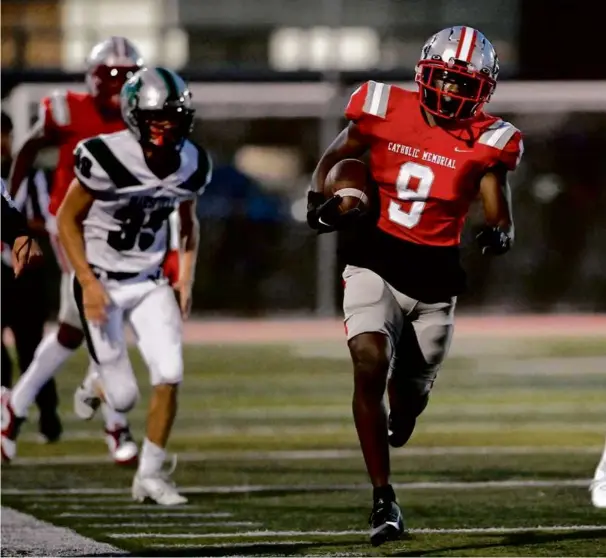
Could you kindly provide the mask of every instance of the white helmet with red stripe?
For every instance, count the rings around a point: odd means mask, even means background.
[[[467,26],[457,26],[441,30],[428,40],[423,47],[420,59],[416,68],[416,80],[419,85],[422,106],[429,112],[442,118],[462,120],[472,118],[477,112],[490,98],[495,89],[499,71],[498,57],[493,46],[483,34],[477,30]]]
[[[144,66],[143,59],[134,44],[125,37],[112,36],[95,45],[86,59],[86,83],[91,94],[102,109],[120,113],[120,91],[125,82]]]

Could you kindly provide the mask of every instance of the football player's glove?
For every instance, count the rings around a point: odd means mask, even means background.
[[[512,240],[510,235],[499,227],[484,226],[476,236],[476,240],[482,254],[485,255],[500,255],[504,254],[510,250],[512,244]]]
[[[340,214],[339,206],[343,197],[336,195],[327,200],[322,193],[313,191],[308,191],[307,220],[309,226],[320,234],[341,230],[348,227],[362,215],[360,208],[354,208]]]

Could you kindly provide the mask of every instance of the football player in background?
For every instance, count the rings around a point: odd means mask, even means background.
[[[14,194],[30,170],[39,152],[45,147],[56,146],[60,150],[51,193],[48,224],[49,234],[62,275],[58,329],[47,335],[37,348],[34,360],[15,386],[5,406],[7,421],[2,423],[2,459],[8,461],[14,457],[16,436],[31,403],[44,385],[83,342],[84,335],[70,284],[71,267],[64,253],[56,231],[55,216],[74,177],[74,149],[79,141],[103,133],[110,133],[126,129],[120,111],[119,95],[124,82],[143,66],[143,60],[136,47],[125,37],[111,37],[94,46],[86,60],[86,75],[87,93],[55,93],[41,101],[39,118],[15,158],[10,174],[10,189]],[[118,464],[129,463],[137,459],[137,446],[132,439],[126,415],[116,412],[100,400],[95,390],[98,375],[92,364],[85,380],[75,395],[75,411],[82,418],[91,418],[99,404],[105,421],[105,438],[112,457]]]
[[[416,69],[417,93],[370,80],[353,93],[345,112],[349,123],[324,153],[314,173],[308,200],[308,223],[320,233],[348,228],[352,238],[344,247],[344,308],[346,332],[354,369],[353,415],[369,477],[374,488],[370,528],[371,543],[375,546],[400,537],[405,527],[391,482],[389,446],[402,447],[412,435],[416,420],[426,406],[437,372],[447,353],[453,333],[456,297],[464,289],[465,277],[460,264],[459,247],[462,228],[471,203],[479,196],[484,206],[485,226],[476,238],[483,254],[505,254],[512,245],[514,232],[507,175],[518,166],[523,150],[521,134],[513,125],[483,111],[496,86],[499,68],[495,49],[482,33],[467,26],[443,29],[426,42]],[[378,187],[378,216],[364,215],[357,209],[339,214],[340,196],[328,200],[323,188],[330,169],[343,159],[360,157],[370,152],[370,172]],[[389,404],[389,417],[382,400],[387,385]]]
[[[79,143],[76,149],[76,176],[59,211],[58,226],[60,238],[75,273],[74,290],[90,355],[99,372],[105,400],[116,410],[127,413],[138,400],[138,386],[128,357],[124,325],[127,320],[134,330],[139,349],[148,367],[153,388],[148,413],[146,435],[132,489],[133,498],[138,501],[149,498],[162,505],[174,505],[186,502],[162,469],[166,454],[166,447],[176,413],[178,389],[183,377],[182,320],[188,316],[198,248],[199,227],[196,215],[196,201],[210,179],[212,168],[208,153],[187,139],[192,130],[194,113],[189,90],[183,80],[172,71],[160,67],[141,70],[125,84],[121,94],[122,113],[129,130],[96,137]],[[179,298],[179,304],[161,268],[167,251],[168,219],[177,207],[181,218],[182,264],[178,283],[174,286]]]

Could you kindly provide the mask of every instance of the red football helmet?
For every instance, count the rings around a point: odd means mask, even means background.
[[[481,32],[469,27],[458,26],[441,30],[425,43],[420,60],[417,65],[415,81],[419,84],[421,104],[425,110],[441,118],[460,120],[472,118],[490,98],[495,89],[499,71],[498,57],[493,46]]]
[[[95,45],[86,60],[86,82],[90,92],[102,110],[119,115],[120,111],[120,92],[124,84],[133,74],[144,66],[142,57],[136,47],[126,38],[113,36]]]

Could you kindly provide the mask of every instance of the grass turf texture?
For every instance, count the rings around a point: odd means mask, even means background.
[[[25,463],[2,467],[3,504],[140,555],[320,555],[595,556],[606,551],[606,514],[592,508],[584,481],[592,476],[604,439],[604,407],[606,384],[598,369],[606,370],[604,340],[541,340],[500,343],[480,341],[454,353],[442,370],[428,408],[406,450],[393,452],[394,483],[461,483],[457,485],[417,485],[397,490],[411,533],[408,539],[374,549],[368,544],[365,528],[371,498],[350,414],[351,370],[342,346],[314,344],[253,347],[187,347],[186,378],[170,450],[187,454],[174,475],[180,487],[190,487],[190,505],[176,509],[136,505],[127,496],[133,472],[107,463],[100,421],[80,422],[71,416],[71,397],[87,366],[84,352],[72,359],[59,377],[65,433],[63,442],[45,447],[36,442],[34,409],[20,441],[19,455]],[[141,361],[133,351],[144,400],[131,416],[134,434],[139,441],[143,434],[148,379]],[[73,464],[47,464],[45,458],[75,457]],[[473,485],[483,481],[519,481],[523,483]],[[442,446],[457,446],[457,452],[442,452]],[[558,530],[532,530],[536,527],[562,527]],[[513,529],[505,532],[482,531],[495,528]],[[301,450],[301,454],[267,453]],[[91,494],[68,493],[88,488]],[[342,450],[331,455],[321,450]],[[447,528],[448,532],[423,532]],[[597,527],[587,531],[576,526]],[[451,532],[466,528],[474,532]]]

